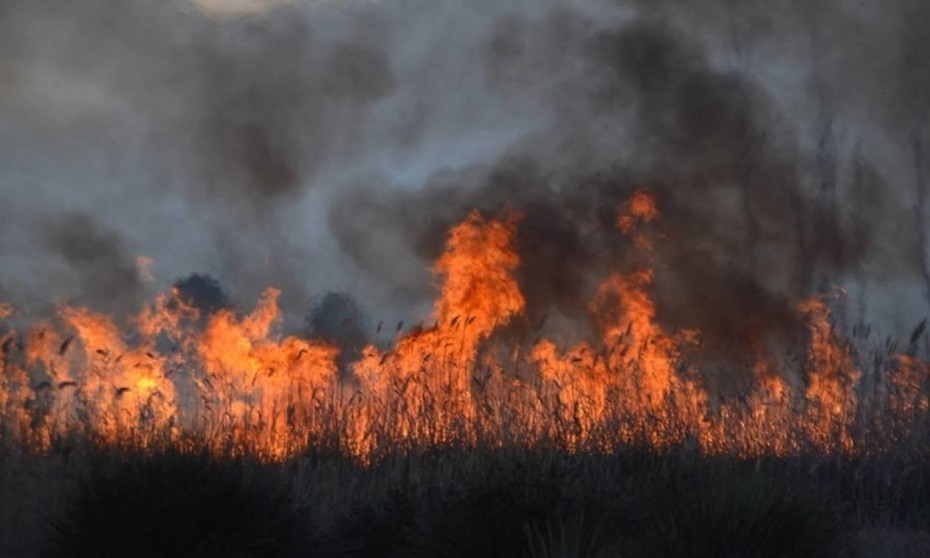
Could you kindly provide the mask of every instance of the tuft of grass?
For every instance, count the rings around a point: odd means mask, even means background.
[[[408,538],[413,527],[417,511],[416,504],[408,493],[394,492],[381,501],[340,514],[334,520],[329,529],[319,535],[313,546],[317,556],[332,558],[362,558],[404,556],[403,552],[408,546]]]
[[[591,519],[582,512],[565,518],[560,517],[555,521],[547,521],[544,525],[532,524],[524,526],[528,544],[528,551],[525,555],[529,558],[619,558],[625,556],[623,542],[617,538],[610,528],[612,517],[609,515]]]
[[[298,555],[301,522],[286,488],[256,465],[242,461],[214,459],[207,456],[176,452],[97,458],[77,482],[73,496],[60,512],[48,518],[48,545],[45,556],[58,558],[159,557],[285,558]]]
[[[428,503],[428,511],[421,514],[411,535],[409,556],[413,557],[446,556],[453,558],[457,557],[486,556],[490,558],[518,557],[527,555],[530,550],[527,529],[554,521],[557,514],[564,505],[561,497],[552,490],[557,487],[543,486],[537,494],[529,493],[521,486],[496,482],[485,485],[473,486]]]

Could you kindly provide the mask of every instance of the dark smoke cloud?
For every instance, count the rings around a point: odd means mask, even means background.
[[[321,339],[339,346],[341,351],[337,359],[337,364],[347,380],[351,375],[351,363],[355,362],[361,357],[362,349],[370,343],[369,336],[370,325],[366,316],[350,296],[344,293],[328,293],[316,300],[306,320],[306,335],[312,338]]]
[[[572,100],[545,134],[513,147],[496,161],[435,174],[426,188],[399,195],[394,192],[372,203],[370,190],[343,198],[330,219],[348,252],[363,260],[371,257],[365,235],[351,226],[357,222],[376,230],[398,229],[424,260],[434,259],[442,248],[443,232],[475,208],[491,214],[510,208],[523,214],[516,242],[523,260],[519,274],[526,293],[531,323],[555,310],[577,321],[597,280],[612,271],[627,271],[645,263],[656,267],[660,317],[670,329],[700,327],[712,348],[739,353],[771,338],[784,341],[800,330],[797,303],[861,265],[875,238],[872,224],[881,221],[883,182],[859,182],[859,194],[873,203],[846,206],[843,221],[827,215],[839,210],[820,197],[811,183],[822,178],[811,172],[817,157],[838,155],[805,152],[788,118],[764,89],[737,71],[714,68],[700,44],[666,19],[650,15],[604,29],[571,22],[527,28],[506,21],[507,35],[493,34],[487,49],[498,57],[492,71],[497,86],[508,87],[506,75],[533,83],[520,69],[521,45],[548,42],[532,34],[558,33],[564,58],[550,61],[549,72],[567,77],[553,97]],[[622,202],[639,186],[657,193],[662,214],[655,254],[637,262],[629,242],[621,239],[612,226]],[[519,69],[511,74],[500,67],[508,58]],[[622,146],[613,156],[603,150]]]
[[[75,275],[78,290],[75,296],[101,302],[102,310],[116,312],[127,309],[136,309],[142,294],[141,281],[133,256],[127,253],[118,236],[111,231],[103,230],[87,215],[63,216],[55,225],[48,240],[48,248],[63,259]]]
[[[330,162],[351,154],[352,144],[359,140],[359,129],[365,114],[363,107],[391,93],[394,80],[385,53],[362,44],[322,44],[315,40],[315,32],[303,19],[290,19],[270,29],[260,25],[242,25],[239,33],[252,35],[246,52],[208,43],[185,48],[177,55],[186,57],[185,68],[188,78],[198,83],[196,105],[207,110],[195,115],[195,144],[204,148],[196,157],[209,195],[245,202],[248,210],[267,201],[297,194]]]
[[[158,3],[93,0],[80,5],[64,2],[4,2],[2,67],[4,87],[2,142],[10,148],[1,164],[4,181],[4,221],[23,221],[12,230],[19,259],[36,274],[48,275],[44,251],[23,238],[29,229],[66,229],[60,222],[73,212],[93,216],[124,248],[153,256],[163,280],[195,270],[211,272],[230,282],[243,298],[253,298],[269,282],[284,288],[291,306],[300,306],[310,287],[300,278],[312,257],[313,237],[298,239],[281,220],[282,206],[293,205],[316,186],[317,177],[349,163],[364,133],[367,106],[390,94],[395,84],[386,53],[373,36],[361,36],[351,27],[363,25],[352,18],[336,17],[323,13],[315,26],[310,15],[293,8],[254,18],[215,19],[199,13],[188,1]],[[61,281],[40,277],[35,286],[53,292],[27,293],[35,298],[66,295],[83,303],[117,305],[106,295],[113,282],[74,258],[65,258],[71,269],[52,272],[62,277],[72,272],[81,274],[78,292],[57,292]],[[3,282],[16,282],[16,268],[8,267]],[[17,213],[16,205],[33,214]],[[112,274],[126,278],[119,267]]]
[[[61,298],[102,308],[131,310],[145,292],[195,272],[215,277],[238,307],[247,309],[266,284],[280,286],[289,327],[300,327],[309,300],[322,291],[346,292],[373,320],[422,319],[436,293],[428,267],[441,251],[447,229],[474,208],[491,215],[509,208],[522,214],[516,241],[522,258],[518,277],[528,299],[527,327],[548,317],[549,328],[569,339],[589,329],[585,306],[601,277],[647,264],[655,267],[660,317],[668,328],[698,327],[725,353],[763,338],[782,339],[797,329],[796,302],[835,283],[850,289],[849,311],[892,330],[908,330],[921,319],[930,298],[926,188],[930,139],[927,9],[919,0],[888,2],[792,1],[773,11],[769,3],[726,0],[574,3],[553,0],[502,4],[489,1],[287,2],[243,15],[203,12],[192,2],[0,0],[0,295],[19,305]],[[637,254],[613,225],[619,205],[638,187],[656,192],[662,214],[652,255]],[[141,285],[132,263],[140,253],[153,258],[158,284]]]
[[[218,281],[210,276],[195,273],[175,281],[173,286],[177,291],[183,302],[195,308],[201,316],[209,316],[223,310],[231,310],[234,306]]]

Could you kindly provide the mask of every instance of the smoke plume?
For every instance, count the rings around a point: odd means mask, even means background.
[[[330,304],[369,316],[368,322],[423,319],[436,292],[429,268],[441,251],[447,230],[471,211],[517,213],[518,280],[527,300],[525,325],[542,324],[567,342],[591,327],[584,310],[599,280],[611,271],[654,266],[659,319],[668,328],[699,328],[722,354],[736,354],[761,339],[778,341],[794,334],[798,301],[836,285],[848,291],[841,320],[876,323],[888,333],[907,331],[925,315],[930,298],[927,183],[930,178],[930,44],[926,1],[791,1],[776,11],[763,2],[595,1],[286,1],[266,2],[87,0],[83,2],[3,0],[0,14],[0,297],[18,306],[47,311],[59,300],[119,313],[134,312],[147,293],[177,284],[196,287],[204,278],[220,298],[250,305],[266,285],[278,286],[290,327],[303,325],[308,306],[324,292],[345,292]],[[617,211],[638,188],[655,192],[659,208],[652,252],[639,253],[615,226]],[[152,257],[155,283],[141,281],[135,257]],[[325,309],[310,318],[314,328],[334,337]],[[353,344],[366,334],[352,329]]]

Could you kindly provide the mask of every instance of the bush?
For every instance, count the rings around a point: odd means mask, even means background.
[[[670,557],[702,557],[706,556],[774,558],[800,556],[808,558],[846,556],[843,539],[845,532],[839,509],[831,501],[814,493],[815,487],[787,470],[760,473],[710,458],[699,462],[685,462],[660,475],[654,475],[642,482],[638,497],[642,510],[642,523],[630,538],[627,556]]]
[[[49,545],[46,555],[57,558],[162,557],[283,558],[295,556],[299,540],[299,520],[287,490],[255,466],[229,460],[215,460],[208,457],[170,452],[152,455],[98,457],[77,484],[75,493],[63,510],[49,521]]]
[[[605,494],[586,494],[575,490],[573,477],[574,465],[571,461],[556,466],[546,465],[546,460],[532,455],[513,460],[506,458],[501,463],[496,456],[485,455],[484,467],[472,472],[473,477],[447,488],[426,495],[409,531],[408,549],[396,556],[427,557],[461,557],[540,558],[617,556],[614,532],[621,518]]]
[[[318,537],[313,546],[317,556],[329,558],[363,558],[405,556],[404,551],[408,546],[408,538],[414,523],[414,515],[416,511],[409,495],[394,492],[383,502],[353,510],[335,519],[335,525],[327,532]]]
[[[337,519],[321,555],[336,557],[468,557],[547,558],[760,557],[831,557],[849,555],[847,543],[854,528],[842,519],[843,505],[803,463],[772,461],[761,467],[751,461],[701,456],[674,451],[665,454],[625,450],[613,456],[573,456],[546,452],[517,455],[480,453],[472,460],[453,461],[412,459],[409,468],[428,484],[418,489],[400,484],[376,505],[369,501]]]

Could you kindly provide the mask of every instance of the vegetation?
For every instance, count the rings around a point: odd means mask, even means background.
[[[50,517],[45,526],[48,536],[48,557],[135,556],[147,558],[174,556],[222,556],[234,558],[284,558],[297,555],[299,522],[292,509],[290,493],[271,476],[262,474],[242,461],[212,459],[209,455],[188,454],[170,451],[154,455],[88,454],[85,471],[77,478],[74,493],[58,513]]]
[[[864,537],[899,532],[924,533],[930,530],[930,463],[889,454],[853,458],[804,455],[755,459],[704,456],[682,447],[659,451],[628,446],[610,454],[574,453],[548,448],[494,448],[457,446],[394,452],[367,464],[334,450],[309,452],[282,463],[174,450],[100,449],[72,439],[39,456],[6,446],[0,465],[3,494],[0,554],[5,556],[102,557],[112,556],[335,557],[405,556],[606,557],[753,556],[757,557],[866,556]],[[915,534],[918,546],[900,555],[924,555],[927,549]]]

